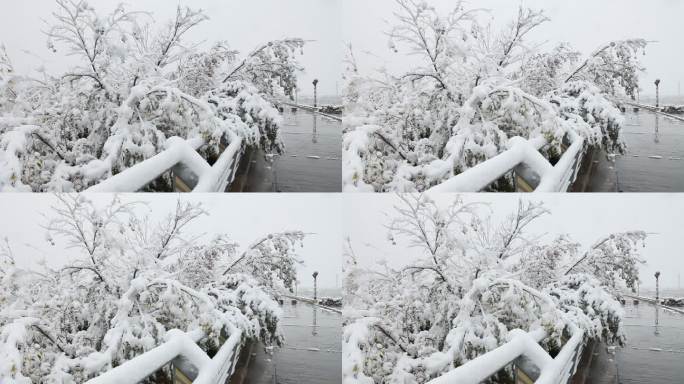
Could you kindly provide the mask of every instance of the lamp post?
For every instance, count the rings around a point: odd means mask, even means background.
[[[660,332],[659,331],[659,280],[660,272],[656,271],[654,277],[655,275],[656,281],[656,288],[655,309],[655,327],[654,332],[657,336]]]
[[[654,83],[655,83],[656,89],[656,108],[660,107],[659,106],[659,89],[660,79],[656,79]]]
[[[660,273],[658,270],[654,275],[656,279],[656,304],[659,304],[659,279]]]
[[[317,89],[318,79],[314,79],[312,83],[314,87],[314,107],[317,107]]]
[[[317,335],[317,303],[318,305],[317,296],[317,280],[318,272],[314,271],[312,275],[314,279],[314,295],[313,299],[314,305],[312,305],[313,315],[313,320],[312,335]]]
[[[313,298],[314,300],[315,303],[317,299],[317,280],[318,272],[316,271],[314,271],[312,275],[312,276],[314,280],[314,296]]]

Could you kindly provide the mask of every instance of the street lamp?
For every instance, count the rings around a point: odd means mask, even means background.
[[[654,332],[657,336],[660,332],[659,331],[659,280],[660,272],[656,271],[654,277],[655,275],[656,281],[656,289],[655,310],[655,327]]]
[[[314,294],[313,301],[314,305],[312,305],[313,313],[313,320],[312,335],[317,335],[317,309],[316,304],[318,304],[317,297],[317,280],[318,272],[314,271],[312,275],[314,279]]]
[[[656,305],[660,304],[659,303],[659,279],[660,273],[658,270],[654,275],[656,279]]]
[[[314,271],[312,275],[312,276],[314,279],[314,298],[313,296],[314,302],[316,302],[317,296],[317,280],[318,272],[316,271]]]
[[[312,83],[314,87],[314,107],[317,107],[317,89],[318,79],[314,79]]]
[[[660,107],[659,106],[659,89],[660,79],[656,79],[654,83],[655,83],[656,89],[656,108]]]

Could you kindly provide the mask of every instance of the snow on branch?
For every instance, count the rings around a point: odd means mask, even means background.
[[[638,55],[645,49],[646,41],[640,38],[609,43],[580,63],[581,54],[562,43],[547,53],[527,37],[548,19],[543,12],[521,6],[515,18],[499,31],[482,20],[483,10],[467,8],[465,2],[457,1],[451,13],[444,15],[425,2],[410,0],[397,0],[389,47],[397,55],[417,56],[418,63],[402,73],[391,73],[385,69],[365,74],[358,66],[350,46],[347,56],[343,150],[343,183],[345,191],[406,192],[423,192],[507,151],[509,140],[518,137],[528,140],[544,139],[546,143],[540,150],[541,155],[552,163],[562,155],[566,135],[580,137],[585,143],[579,153],[591,146],[600,147],[610,153],[624,153],[625,145],[620,135],[623,122],[622,115],[612,101],[616,95],[634,96],[641,70]],[[508,159],[508,171],[501,175],[489,175],[495,179],[484,190],[509,191],[516,189],[511,170],[517,165]]]
[[[644,53],[648,42],[643,39],[629,39],[610,42],[597,49],[585,60],[566,78],[565,82],[569,82],[574,80],[587,79],[595,81],[602,90],[610,95],[625,94],[634,98],[638,87],[638,74],[644,70],[639,63],[637,59],[639,53]]]
[[[209,19],[201,10],[196,11],[187,7],[183,8],[178,4],[175,20],[168,24],[166,35],[160,42],[160,54],[155,66],[162,67],[177,61],[181,56],[178,54],[172,54],[173,49],[178,48],[182,48],[181,39],[186,33],[196,26]]]
[[[266,346],[279,345],[283,341],[279,326],[282,312],[274,296],[285,292],[294,280],[300,262],[295,246],[303,241],[303,233],[296,231],[267,235],[252,244],[242,256],[236,256],[239,245],[224,234],[217,233],[212,236],[193,234],[190,228],[200,225],[206,213],[201,205],[178,201],[165,217],[155,220],[146,204],[117,196],[108,201],[92,201],[85,195],[55,195],[55,206],[45,214],[45,239],[64,262],[54,270],[43,264],[28,270],[17,266],[8,239],[0,251],[0,381],[32,382],[55,381],[81,383],[163,344],[177,332],[201,331],[204,336],[197,346],[206,352],[218,350],[224,336],[236,335],[238,343],[245,338],[258,340]],[[166,380],[171,373],[164,369],[155,373],[155,379]],[[240,257],[239,263],[224,274],[223,272]]]
[[[449,204],[435,202],[425,195],[400,194],[393,212],[389,213],[387,241],[415,251],[400,262],[360,263],[349,242],[345,254],[344,330],[343,343],[343,379],[350,383],[393,382],[424,383],[491,351],[506,343],[519,332],[540,332],[540,346],[549,351],[556,351],[577,331],[589,338],[620,345],[624,340],[622,325],[623,310],[616,297],[620,290],[633,287],[638,278],[638,266],[643,262],[639,250],[647,235],[640,231],[611,234],[599,240],[586,253],[580,253],[581,245],[571,239],[569,235],[540,233],[536,230],[552,212],[541,203],[521,200],[510,215],[493,217],[486,204],[455,197]],[[493,382],[508,382],[513,372],[505,367],[492,378]]]
[[[0,49],[0,143],[0,163],[11,163],[0,172],[0,189],[7,190],[56,191],[82,191],[164,151],[171,137],[194,140],[200,137],[206,143],[199,151],[200,156],[212,164],[224,147],[240,138],[246,146],[262,148],[267,154],[282,152],[283,144],[279,133],[283,120],[273,101],[281,96],[292,95],[302,68],[297,59],[306,41],[298,38],[289,38],[265,43],[238,63],[239,54],[224,41],[216,42],[205,50],[189,39],[190,33],[209,18],[202,10],[178,6],[174,18],[166,23],[155,23],[147,12],[129,11],[121,4],[108,14],[101,14],[85,0],[56,0],[56,8],[47,24],[48,47],[56,54],[68,54],[79,58],[79,64],[62,73],[43,72],[43,79],[15,76],[5,51]],[[162,191],[173,189],[168,173],[143,186],[149,190]],[[24,124],[36,125],[32,138],[26,139],[17,133]],[[26,120],[30,123],[12,123]]]

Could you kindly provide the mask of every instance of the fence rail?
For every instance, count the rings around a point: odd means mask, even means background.
[[[538,344],[548,335],[542,328],[528,333],[521,330],[511,330],[511,340],[489,352],[470,361],[428,382],[428,384],[447,384],[451,383],[468,384],[476,384],[482,382],[513,362],[520,357],[527,357],[539,370],[539,376],[534,382],[538,384],[566,384],[575,373],[581,357],[584,345],[584,332],[578,329],[574,330],[573,334],[554,359]]]
[[[191,172],[196,181],[193,188],[187,186],[192,183],[186,180],[177,180],[185,189],[190,189],[194,192],[223,192],[234,179],[240,159],[244,150],[243,140],[240,136],[234,135],[215,163],[211,165],[196,151],[206,144],[205,140],[201,138],[196,138],[185,140],[179,137],[167,138],[165,150],[87,189],[88,192],[136,192],[173,168]]]
[[[282,296],[290,299],[304,302],[333,312],[340,314],[342,313],[341,309],[322,305],[312,298],[307,298],[298,296],[290,295],[282,295]]]
[[[139,383],[180,356],[186,359],[197,369],[198,374],[193,383],[208,384],[223,384],[233,373],[240,355],[242,343],[242,332],[238,330],[229,336],[212,359],[196,344],[206,336],[203,331],[198,329],[187,333],[177,330],[168,331],[168,338],[166,342],[88,381],[87,384],[132,384]]]
[[[278,101],[277,103],[289,106],[306,110],[313,113],[319,114],[328,118],[338,121],[342,122],[342,117],[334,115],[327,113],[321,112],[318,107],[314,107],[309,105],[300,104],[287,101]]]
[[[478,192],[490,185],[504,175],[517,169],[523,175],[526,171],[531,179],[525,180],[527,184],[531,185],[535,192],[565,192],[575,180],[580,167],[585,150],[585,139],[570,131],[566,137],[569,141],[569,145],[557,163],[553,165],[538,151],[548,144],[547,140],[541,136],[528,140],[521,137],[514,137],[509,140],[507,150],[429,189],[429,193],[470,192]]]
[[[662,111],[661,108],[654,106],[640,103],[626,100],[620,101],[620,103],[628,105],[639,108],[642,108],[654,113],[660,114],[665,116],[679,121],[684,122],[684,117],[675,115]]]
[[[680,308],[675,308],[670,306],[662,305],[664,304],[658,302],[653,298],[635,295],[626,294],[622,294],[625,296],[634,299],[643,301],[659,306],[668,310],[682,314],[684,314],[684,309]]]

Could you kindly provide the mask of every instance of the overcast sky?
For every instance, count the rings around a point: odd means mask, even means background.
[[[152,12],[156,22],[160,23],[175,17],[176,4],[188,5],[195,9],[200,8],[205,10],[210,19],[197,27],[188,34],[187,41],[206,41],[208,46],[219,40],[226,40],[234,48],[246,54],[266,41],[288,37],[300,37],[307,40],[314,40],[305,46],[304,55],[299,57],[306,71],[298,80],[302,95],[312,93],[312,79],[319,78],[319,95],[335,95],[341,76],[342,44],[338,0],[300,0],[292,1],[270,0],[137,0],[125,2],[128,10],[139,10]],[[4,43],[18,72],[25,74],[44,64],[50,71],[61,71],[67,67],[70,59],[64,57],[63,51],[53,55],[47,48],[45,35],[41,31],[47,30],[42,20],[51,21],[51,14],[57,7],[54,0],[37,0],[17,1],[3,0],[0,9],[0,43]],[[115,8],[119,1],[113,0],[88,0],[99,11],[108,12]]]
[[[677,95],[679,81],[684,82],[684,76],[681,64],[684,60],[684,47],[681,43],[681,38],[684,34],[684,0],[523,0],[524,4],[535,9],[544,9],[551,20],[529,35],[528,42],[547,42],[541,49],[551,49],[557,42],[568,42],[577,49],[588,54],[602,44],[612,40],[638,37],[658,41],[648,47],[646,56],[641,58],[647,72],[641,82],[644,95],[655,93],[653,83],[658,76],[661,80],[661,95]],[[391,70],[401,68],[402,55],[392,53],[388,47],[386,33],[394,23],[392,12],[398,8],[393,0],[346,0],[342,3],[344,19],[342,36],[344,40],[352,43],[356,57],[363,69],[371,69],[383,63]],[[505,25],[516,15],[519,1],[513,0],[469,0],[467,8],[487,8],[495,26]],[[426,0],[445,13],[454,6],[455,0]]]
[[[684,280],[684,226],[684,194],[546,194],[542,196],[530,194],[495,194],[479,193],[464,195],[465,202],[489,202],[493,218],[503,218],[516,209],[519,198],[542,201],[551,212],[529,227],[530,233],[546,234],[550,237],[560,234],[568,234],[574,240],[582,244],[584,250],[601,238],[612,233],[633,230],[642,230],[651,233],[641,253],[647,263],[639,269],[643,288],[655,286],[654,272],[661,271],[661,288],[677,288],[679,273]],[[400,202],[397,196],[372,194],[347,194],[343,203],[343,215],[345,236],[350,236],[356,257],[370,263],[382,257],[392,265],[403,265],[418,253],[419,249],[391,245],[387,238],[387,231],[384,226],[389,223],[389,218],[394,217],[393,207]],[[455,197],[441,194],[434,199],[441,205],[448,206]]]
[[[304,247],[298,250],[304,264],[297,272],[301,287],[313,286],[311,274],[315,271],[319,272],[318,283],[320,288],[337,288],[341,282],[341,203],[336,194],[183,194],[182,200],[202,203],[204,208],[211,215],[201,217],[188,228],[188,234],[228,234],[231,239],[239,243],[242,250],[260,237],[269,233],[290,230],[300,230],[311,234],[304,240]],[[66,259],[66,252],[60,252],[60,246],[52,247],[45,239],[45,232],[40,226],[47,222],[42,215],[50,213],[50,207],[58,201],[52,194],[1,194],[0,199],[0,236],[8,238],[18,263],[22,266],[31,266],[43,258],[52,266],[58,265]],[[151,211],[144,209],[142,213],[153,218],[162,218],[175,209],[177,194],[155,194],[121,195],[125,200],[146,201]],[[111,201],[111,194],[89,194],[89,198],[99,205]],[[68,250],[71,256],[75,250]]]

